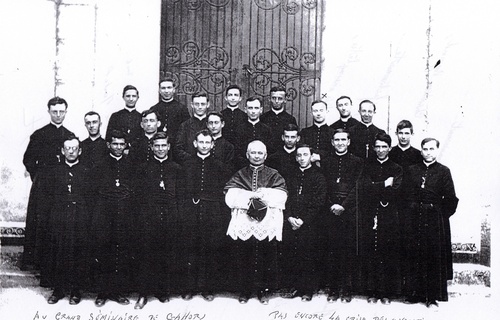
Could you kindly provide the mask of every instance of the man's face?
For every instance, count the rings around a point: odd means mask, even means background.
[[[115,138],[113,137],[111,141],[107,143],[108,148],[113,156],[118,157],[122,156],[126,146],[126,143],[124,138]]]
[[[124,102],[125,100],[126,107],[130,108],[134,108],[136,104],[139,97],[137,91],[133,89],[126,90],[123,96]]]
[[[164,81],[159,84],[159,92],[162,99],[167,101],[172,99],[176,91],[173,82],[169,81]]]
[[[400,146],[405,147],[410,145],[410,141],[411,139],[412,133],[410,128],[404,128],[397,131],[397,135],[399,143]]]
[[[81,154],[81,150],[79,146],[79,141],[75,139],[71,140],[64,141],[64,145],[61,151],[67,161],[71,163],[72,162],[76,161],[77,159]]]
[[[160,159],[163,159],[167,157],[170,146],[167,139],[156,139],[153,141],[152,148],[153,152],[156,157]]]
[[[260,102],[257,100],[253,100],[255,101],[251,101],[247,102],[246,107],[245,109],[249,119],[253,121],[254,121],[260,118],[260,114],[261,115],[263,110],[261,106],[260,107]]]
[[[311,108],[312,113],[314,122],[317,123],[322,123],[325,121],[327,112],[327,108],[325,104],[323,103],[315,103]]]
[[[273,92],[270,94],[270,98],[273,110],[280,110],[285,107],[284,106],[286,101],[285,98],[286,93],[283,91],[276,91],[278,92]]]
[[[433,140],[426,143],[422,146],[421,154],[425,162],[430,163],[436,160],[438,152],[439,149],[438,149],[436,141]]]
[[[311,163],[311,152],[309,147],[301,147],[296,150],[296,160],[301,168],[307,168]]]
[[[207,123],[207,127],[211,133],[212,135],[217,136],[221,131],[224,126],[224,122],[222,122],[219,116],[215,115],[210,115],[208,118]]]
[[[66,108],[65,104],[58,104],[50,106],[48,111],[52,122],[57,125],[62,124],[65,118],[66,112]]]
[[[352,106],[350,100],[346,98],[342,98],[344,99],[340,99],[337,103],[337,109],[339,113],[341,118],[346,118],[350,117],[351,113],[351,108]]]
[[[296,145],[300,138],[298,135],[298,131],[287,131],[285,130],[282,136],[282,139],[286,148],[289,149],[293,149]]]
[[[265,146],[258,144],[253,144],[247,151],[247,158],[252,165],[258,166],[264,163],[267,157],[267,152]]]
[[[347,133],[343,132],[341,133],[337,133],[333,136],[332,140],[332,144],[335,149],[336,153],[342,154],[347,151],[347,149],[350,144],[350,140]]]
[[[195,97],[192,102],[191,105],[193,110],[193,114],[194,114],[201,117],[206,115],[207,111],[209,107],[209,102],[207,101],[207,97]]]
[[[146,134],[151,134],[156,133],[160,123],[157,118],[155,113],[151,113],[144,117],[143,117],[141,122],[141,126]]]
[[[229,106],[233,107],[238,105],[241,102],[242,98],[240,92],[240,90],[236,89],[229,89],[225,97],[225,99],[229,105]]]
[[[213,147],[213,140],[212,136],[205,136],[201,134],[199,134],[196,138],[193,143],[199,154],[204,155],[205,155],[209,154]]]
[[[381,160],[385,160],[387,157],[391,148],[386,142],[378,140],[376,140],[375,143],[374,148],[374,152],[375,150],[378,159]]]
[[[87,115],[89,116],[85,116],[84,120],[85,126],[89,134],[89,136],[93,137],[99,135],[99,131],[100,129],[101,123],[100,119],[98,115]]]
[[[374,115],[375,114],[374,107],[371,103],[364,103],[360,105],[359,112],[361,119],[363,123],[367,124],[371,123]]]

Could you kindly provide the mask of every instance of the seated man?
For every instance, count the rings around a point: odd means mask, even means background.
[[[249,142],[247,150],[247,158],[250,164],[237,172],[226,184],[226,203],[231,210],[232,217],[228,227],[227,234],[235,241],[234,260],[237,264],[234,266],[236,290],[240,293],[239,303],[246,303],[253,291],[257,291],[258,299],[264,304],[268,304],[270,291],[277,288],[277,242],[282,240],[283,216],[287,195],[285,180],[276,170],[264,165],[267,154],[266,146],[260,140]],[[260,208],[266,216],[252,213]]]

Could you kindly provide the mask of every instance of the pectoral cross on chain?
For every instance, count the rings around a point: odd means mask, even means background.
[[[377,230],[378,220],[378,216],[375,216],[374,219],[374,223],[373,230]]]
[[[163,188],[161,189],[165,190],[165,185],[163,180],[161,180],[159,184],[160,188]]]
[[[425,188],[426,178],[427,177],[422,177],[422,181],[421,188]]]
[[[69,184],[67,185],[68,189],[68,192],[71,193],[72,192],[72,188],[71,184]]]
[[[119,187],[120,186],[120,182],[119,179],[116,179],[116,184],[115,182],[116,187]]]

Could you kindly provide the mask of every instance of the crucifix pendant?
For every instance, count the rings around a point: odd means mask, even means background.
[[[159,184],[160,188],[163,188],[161,189],[165,190],[165,185],[163,180],[161,180]]]
[[[118,188],[120,186],[120,182],[119,179],[116,179],[116,182],[115,184]]]
[[[426,177],[422,177],[422,181],[421,188],[425,188]]]
[[[374,223],[373,230],[377,230],[378,218],[376,215],[374,218]]]
[[[300,185],[298,194],[301,195],[302,193],[302,185],[301,187]]]
[[[341,178],[339,176],[336,181],[336,183],[339,183]]]
[[[72,188],[71,184],[69,184],[67,185],[68,189],[68,192],[71,193],[72,192]]]

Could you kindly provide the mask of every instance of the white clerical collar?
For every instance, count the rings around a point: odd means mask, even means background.
[[[156,130],[155,132],[151,134],[145,133],[145,136],[150,140],[157,132]]]
[[[57,128],[59,128],[64,124],[60,123],[62,124],[55,124],[55,123],[51,121],[51,124],[55,126]]]
[[[261,169],[264,167],[264,164],[258,165],[258,166],[251,164],[250,163],[250,168],[254,171]]]
[[[167,160],[168,159],[168,155],[164,158],[162,159],[158,158],[156,155],[153,157],[161,163]]]
[[[436,162],[436,160],[433,160],[433,161],[429,163],[424,161],[423,161],[426,166],[428,167]]]
[[[116,156],[111,153],[109,155],[113,158],[117,160],[119,160],[124,156],[120,156],[118,157]]]
[[[206,118],[206,114],[202,116],[199,116],[195,114],[193,114],[193,118],[194,117],[201,121],[205,119]]]
[[[249,119],[248,118],[248,123],[249,121],[252,125],[256,125],[260,120],[260,118],[256,119],[258,120],[253,121]]]
[[[212,135],[214,141],[222,137],[222,132],[220,132],[216,135]]]
[[[405,151],[411,148],[411,146],[409,143],[406,147],[402,147],[402,146],[398,144],[398,147],[403,151]]]
[[[67,161],[67,160],[66,158],[65,162],[69,167],[73,167],[75,165],[79,163],[79,160],[78,159],[74,162],[71,163]]]
[[[342,153],[338,153],[337,150],[335,153],[337,154],[335,155],[342,156],[344,155],[347,154],[348,150],[346,149],[347,150]]]
[[[166,103],[170,102],[174,100],[173,96],[171,99],[167,100],[161,99],[162,102],[166,102]]]
[[[319,128],[325,125],[326,125],[326,121],[323,122],[319,124],[315,122],[314,123],[315,126]]]
[[[352,116],[350,116],[346,118],[340,117],[341,122],[345,122],[344,123],[348,122],[351,117]]]
[[[99,135],[98,135],[94,137],[93,137],[89,135],[90,140],[95,141],[101,137],[100,133]]]
[[[371,123],[373,122],[371,122],[367,124],[363,122],[360,122],[367,127],[368,127],[373,124]]]
[[[277,116],[278,115],[284,111],[284,108],[282,108],[279,110],[271,109],[273,113],[274,112]]]
[[[388,160],[389,158],[390,157],[386,157],[384,160],[381,160],[377,158],[377,161],[381,164],[382,164]]]
[[[300,167],[298,168],[303,172],[308,169],[312,167],[312,164],[309,164],[308,166],[304,168]]]
[[[211,155],[209,154],[211,153],[205,154],[207,155],[203,155],[198,152],[197,151],[197,156],[203,160],[204,160]]]
[[[128,111],[128,112],[132,112],[136,109],[135,106],[131,108],[126,106],[125,107],[124,109]]]
[[[293,153],[294,151],[295,153],[296,147],[292,148],[294,149],[289,149],[285,147],[287,146],[284,146],[285,153],[286,152],[289,154]]]
[[[227,108],[231,110],[232,111],[236,111],[234,110],[239,109],[238,105],[234,106],[227,105]]]

